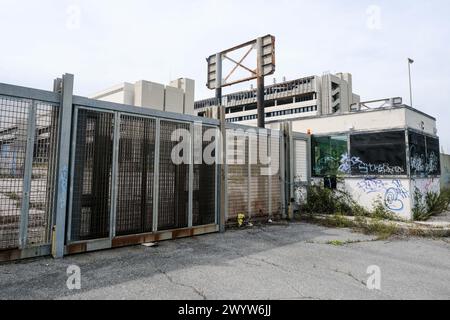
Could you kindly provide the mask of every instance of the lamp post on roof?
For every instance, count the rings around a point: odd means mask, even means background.
[[[414,62],[414,60],[410,58],[408,58],[408,65],[409,77],[409,81],[410,99],[410,106],[413,107],[413,102],[412,87],[411,70],[411,66]]]

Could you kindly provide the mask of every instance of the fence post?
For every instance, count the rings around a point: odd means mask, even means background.
[[[189,166],[188,191],[188,227],[191,228],[193,227],[193,210],[194,180],[195,149],[196,135],[196,123],[194,122],[190,124],[190,152],[189,159],[190,157]]]
[[[153,225],[152,229],[153,233],[158,231],[158,225],[159,199],[159,179],[160,157],[160,152],[161,130],[161,120],[156,118],[155,145],[155,149],[154,168],[153,202],[153,216],[152,221]]]
[[[19,246],[22,250],[27,246],[28,230],[28,222],[30,203],[31,184],[32,178],[34,146],[35,142],[36,128],[36,101],[32,101],[28,113],[27,134],[26,149],[26,153],[24,169],[23,191],[22,198],[22,205],[21,210],[20,225]]]
[[[248,141],[246,147],[247,147],[248,157],[247,162],[248,160],[247,167],[247,196],[248,194],[247,201],[247,208],[249,221],[251,221],[252,215],[252,208],[251,203],[252,199],[251,194],[251,187],[252,179],[251,181],[252,176],[251,172],[252,166],[251,167],[252,158],[251,133],[247,133],[246,136],[246,140]],[[258,136],[257,134],[256,139],[258,142]]]
[[[227,211],[227,167],[227,137],[226,130],[225,109],[224,105],[219,107],[220,113],[220,119],[221,141],[222,146],[218,146],[221,148],[221,159],[220,172],[221,170],[220,179],[220,209],[219,224],[220,232],[225,232],[225,228]]]
[[[59,138],[57,177],[56,204],[56,223],[53,230],[52,249],[52,254],[54,258],[62,258],[64,255],[66,216],[68,199],[68,181],[71,139],[72,117],[74,76],[71,74],[65,74],[63,77],[60,109]]]
[[[111,201],[110,220],[110,240],[114,239],[116,235],[116,227],[117,209],[118,187],[119,163],[119,153],[121,133],[120,126],[121,128],[121,114],[117,112],[114,115],[114,127],[113,150],[112,177],[111,176],[112,191]]]
[[[268,130],[267,135],[267,144],[268,152],[271,161],[269,163],[268,180],[268,195],[269,205],[268,203],[269,209],[269,219],[273,219],[273,215],[272,190],[272,180],[273,174],[272,170],[273,166],[272,162],[274,157],[273,158],[272,147],[272,135],[273,133],[271,129],[270,134]]]

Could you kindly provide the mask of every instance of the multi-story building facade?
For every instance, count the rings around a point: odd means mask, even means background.
[[[360,97],[353,93],[352,79],[352,75],[348,73],[339,73],[335,75],[327,74],[320,76],[311,76],[268,86],[265,89],[265,112],[267,121],[281,121],[288,120],[295,117],[308,117],[344,113],[349,111],[351,105],[360,102]],[[256,90],[248,90],[227,95],[223,97],[222,105],[226,106],[226,118],[228,122],[238,123],[253,126],[257,124],[257,105]],[[217,107],[219,103],[218,99],[213,98],[195,102],[195,111],[200,116],[213,117],[217,117]]]

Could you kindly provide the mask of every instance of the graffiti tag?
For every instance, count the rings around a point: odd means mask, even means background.
[[[404,209],[404,205],[403,200],[405,200],[409,198],[409,191],[405,188],[403,186],[400,180],[395,180],[392,182],[393,186],[393,187],[388,188],[386,191],[385,195],[384,200],[386,207],[390,210],[396,211],[400,211]]]
[[[377,179],[371,179],[369,178],[362,181],[357,184],[359,188],[368,194],[373,193],[380,192],[386,189],[385,183],[381,180]]]
[[[361,160],[360,157],[352,157],[348,154],[344,154],[341,159],[341,164],[339,168],[339,171],[345,174],[351,174],[353,168],[357,168],[360,172],[367,175],[370,174],[391,175],[398,174],[402,174],[406,171],[404,169],[398,166],[392,166],[386,163],[382,164],[376,164],[366,163]]]
[[[409,191],[403,186],[401,180],[394,180],[390,183],[383,182],[382,180],[376,179],[366,179],[356,184],[360,189],[367,194],[379,193],[382,194],[384,193],[384,204],[389,210],[396,211],[402,211],[404,208],[404,201],[410,197]]]

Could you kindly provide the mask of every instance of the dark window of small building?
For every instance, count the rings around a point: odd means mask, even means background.
[[[427,152],[426,171],[428,175],[432,176],[441,174],[440,153],[440,143],[438,138],[435,138],[427,136],[426,139]]]
[[[385,176],[396,175],[407,175],[406,162],[406,144],[405,131],[390,131],[388,132],[383,132],[364,134],[357,134],[351,135],[350,146],[350,155],[342,161],[341,166],[342,171],[356,175]]]
[[[344,173],[339,172],[341,161],[348,153],[348,139],[347,135],[342,135],[340,136],[312,137],[312,149],[313,175],[317,177],[326,177],[339,175]]]

